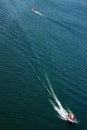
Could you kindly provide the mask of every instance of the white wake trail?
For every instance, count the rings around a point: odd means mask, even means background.
[[[52,93],[50,91],[44,83],[38,75],[37,77],[42,84],[44,88],[48,93],[51,97],[53,97]]]
[[[46,71],[45,74],[50,90],[50,92],[52,96],[53,100],[51,99],[49,99],[49,100],[52,105],[54,109],[58,114],[59,117],[64,120],[67,120],[68,111],[64,109],[62,105],[58,99],[53,89],[48,77]]]
[[[37,77],[42,84],[44,89],[46,90],[49,96],[49,100],[54,109],[57,113],[59,118],[63,120],[66,120],[67,122],[68,118],[67,118],[69,113],[74,115],[70,109],[66,109],[64,108],[59,100],[56,95],[53,89],[48,77],[46,72],[45,71],[45,75],[48,85],[48,86],[44,83],[38,75],[37,76]],[[78,123],[77,119],[75,122],[76,123]]]
[[[39,15],[43,16],[43,14],[37,11],[35,11],[33,12]]]

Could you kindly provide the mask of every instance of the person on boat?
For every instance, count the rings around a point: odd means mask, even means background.
[[[69,118],[74,121],[75,120],[76,120],[75,116],[72,114],[68,114],[68,118]]]

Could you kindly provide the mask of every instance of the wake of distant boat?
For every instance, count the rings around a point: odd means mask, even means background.
[[[40,78],[38,75],[38,78],[41,82],[43,86],[47,92],[50,96],[49,100],[54,109],[57,113],[59,118],[63,120],[68,121],[67,117],[69,113],[70,113],[74,114],[70,111],[72,110],[67,109],[69,110],[65,110],[61,103],[57,97],[53,89],[48,77],[46,71],[45,74],[46,78],[49,88],[48,90],[48,88]],[[78,123],[78,121],[73,122],[76,123]]]
[[[35,13],[42,16],[43,14],[37,11],[34,11],[34,13]]]

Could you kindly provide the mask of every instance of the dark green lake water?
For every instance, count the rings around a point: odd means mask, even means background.
[[[87,68],[87,2],[84,0],[19,0],[0,0],[0,130],[87,130]],[[65,108],[69,108],[76,116],[79,122],[80,123],[74,126],[58,118],[57,114],[50,103],[48,93],[44,89],[41,83],[38,79],[38,74],[42,80],[47,86],[45,74],[45,70],[47,72],[49,79],[54,90],[58,98],[64,107]],[[34,7],[43,14],[43,17],[30,11],[32,7]]]

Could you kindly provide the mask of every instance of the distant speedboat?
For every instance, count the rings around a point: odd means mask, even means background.
[[[35,8],[32,8],[31,11],[34,12],[35,10]]]
[[[67,115],[67,120],[72,123],[77,123],[76,118],[76,117],[71,113]]]
[[[31,11],[39,15],[43,16],[43,14],[39,12],[34,8],[32,8]]]

